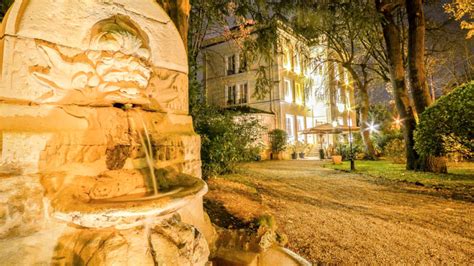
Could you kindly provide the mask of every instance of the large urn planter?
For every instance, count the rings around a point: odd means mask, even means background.
[[[295,152],[291,154],[291,158],[294,160],[296,160],[298,158],[298,154]]]
[[[333,155],[332,158],[333,164],[341,164],[342,162],[342,156],[340,155]]]

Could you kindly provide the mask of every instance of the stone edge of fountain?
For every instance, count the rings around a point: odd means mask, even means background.
[[[112,207],[108,208],[103,206],[112,205],[108,203],[101,204],[97,204],[99,208],[90,211],[70,210],[61,210],[53,208],[52,216],[59,220],[88,228],[94,228],[98,229],[114,227],[118,229],[127,229],[143,225],[145,220],[154,217],[163,217],[171,214],[177,211],[195,199],[203,196],[207,193],[208,189],[206,182],[201,179],[196,178],[196,184],[180,192],[161,198],[145,201],[121,202],[119,207]],[[80,203],[92,206],[95,204],[85,203]],[[126,204],[132,205],[124,207]],[[185,191],[189,193],[184,195]]]

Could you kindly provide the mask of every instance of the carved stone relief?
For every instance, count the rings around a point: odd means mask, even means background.
[[[60,102],[64,100],[68,103],[82,98],[83,104],[92,105],[98,105],[110,102],[131,103],[143,104],[147,102],[145,91],[149,83],[152,70],[147,61],[150,56],[149,51],[145,48],[141,39],[117,25],[112,32],[102,32],[92,38],[89,49],[72,57],[62,54],[56,46],[42,41],[37,41],[37,49],[49,66],[34,66],[30,67],[31,75],[38,84],[47,88],[51,91],[39,98],[39,102]]]

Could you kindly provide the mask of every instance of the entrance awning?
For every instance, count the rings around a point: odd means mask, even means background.
[[[360,128],[358,127],[350,127],[346,125],[341,126],[339,125],[335,127],[332,124],[328,123],[324,123],[326,124],[321,124],[316,126],[312,128],[306,129],[301,133],[306,134],[340,134],[349,133],[349,131],[356,132],[360,130]]]

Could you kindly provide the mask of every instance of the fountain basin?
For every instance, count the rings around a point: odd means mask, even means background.
[[[180,178],[180,185],[171,186],[167,191],[160,192],[156,195],[152,195],[144,193],[126,195],[118,197],[85,201],[77,196],[78,186],[70,186],[58,192],[51,203],[53,210],[53,217],[66,222],[88,228],[105,228],[114,227],[118,229],[126,229],[141,226],[152,219],[165,216],[173,213],[193,201],[201,198],[208,190],[207,184],[201,179],[188,175],[182,175]],[[182,179],[186,179],[184,183]]]

